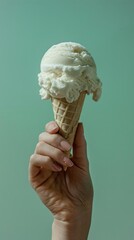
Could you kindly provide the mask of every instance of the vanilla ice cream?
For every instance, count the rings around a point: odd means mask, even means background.
[[[78,99],[81,92],[85,92],[88,94],[93,94],[93,98],[96,102],[100,98],[101,92],[101,82],[97,76],[96,65],[92,57],[88,51],[81,45],[77,43],[69,42],[65,42],[52,46],[44,55],[41,62],[41,71],[38,75],[39,86],[41,86],[40,93],[42,99],[48,99],[52,97],[60,99],[61,98],[65,98],[68,103],[72,103]]]

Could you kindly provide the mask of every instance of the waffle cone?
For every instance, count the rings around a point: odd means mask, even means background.
[[[81,93],[78,99],[75,101],[71,103],[68,103],[65,98],[60,99],[54,98],[51,99],[52,101],[54,116],[55,120],[60,128],[59,133],[72,145],[73,143],[77,127],[81,112],[85,97],[86,92],[81,92]]]

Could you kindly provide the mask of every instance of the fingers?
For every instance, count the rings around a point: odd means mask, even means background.
[[[40,186],[51,176],[52,172],[57,172],[55,173],[62,171],[62,167],[57,164],[56,162],[52,161],[52,159],[47,156],[43,156],[38,154],[33,154],[30,159],[29,166],[29,181],[34,189],[37,190],[38,187]]]
[[[66,156],[66,153],[59,149],[55,147],[56,143],[55,142],[54,146],[51,145],[46,142],[41,141],[37,144],[36,148],[35,153],[46,157],[46,156],[53,161],[54,161],[59,164],[63,167],[71,167],[73,166],[73,162]]]
[[[43,169],[42,168],[52,171],[57,172],[57,171],[61,171],[62,169],[62,167],[55,162],[54,161],[53,162],[51,158],[47,156],[43,156],[38,154],[33,154],[30,159],[30,165],[29,163],[30,170],[32,177],[37,177],[35,176],[39,173],[39,169]]]
[[[66,141],[65,140],[63,137],[58,134],[51,134],[47,132],[44,132],[40,134],[39,137],[39,142],[44,142],[48,144],[53,146],[54,147],[58,148],[63,151],[69,151],[71,148],[70,144]]]
[[[67,157],[67,151],[69,151],[71,147],[65,140],[65,139],[58,134],[59,128],[55,121],[51,122],[50,122],[45,126],[46,132],[41,133],[39,136],[39,141],[36,146],[34,154],[31,156],[29,165],[30,177],[32,179],[41,174],[41,173],[44,168],[45,172],[45,176],[51,172],[58,172],[68,167],[72,167],[73,166],[73,162]]]

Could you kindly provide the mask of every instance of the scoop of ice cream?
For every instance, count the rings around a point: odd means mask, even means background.
[[[57,98],[65,98],[67,102],[71,103],[72,102],[77,100],[81,92],[85,91],[87,94],[93,93],[93,98],[96,102],[100,98],[101,92],[101,82],[97,76],[96,65],[92,57],[85,47],[77,43],[69,42],[64,42],[53,46],[45,53],[41,61],[41,71],[38,75],[38,80],[41,87],[40,92],[42,99],[47,99],[52,97]]]

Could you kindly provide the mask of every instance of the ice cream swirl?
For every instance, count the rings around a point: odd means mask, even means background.
[[[42,59],[41,64],[41,71],[38,75],[39,86],[41,86],[40,93],[42,99],[48,99],[52,97],[57,98],[65,98],[67,102],[72,103],[70,102],[76,101],[79,97],[80,93],[84,91],[88,94],[93,94],[93,98],[96,102],[100,98],[101,94],[101,86],[102,86],[101,82],[97,76],[96,66],[94,61],[92,57],[88,52],[82,45],[76,43],[68,42],[64,42],[66,43],[61,43],[53,46],[46,52]]]

